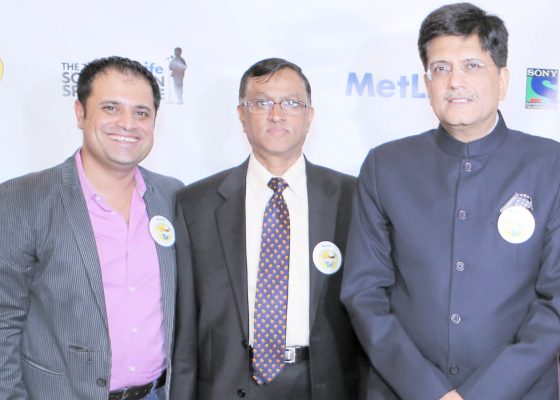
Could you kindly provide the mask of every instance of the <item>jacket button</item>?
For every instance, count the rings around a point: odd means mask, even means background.
[[[245,391],[245,390],[241,388],[237,390],[237,396],[241,398],[245,397],[246,392]]]
[[[457,365],[451,365],[449,369],[449,373],[452,375],[457,375],[459,372],[459,367],[455,366]]]
[[[107,381],[105,379],[101,379],[101,378],[97,380],[96,383],[99,387],[105,387],[107,385]]]

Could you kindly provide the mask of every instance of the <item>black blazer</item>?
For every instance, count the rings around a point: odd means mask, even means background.
[[[251,377],[248,343],[248,316],[245,217],[245,195],[248,160],[239,166],[194,183],[178,193],[176,224],[177,231],[178,285],[175,343],[171,393],[171,399],[223,400],[245,394],[245,398],[252,399],[251,391],[254,386]],[[334,242],[344,254],[351,211],[351,202],[355,187],[356,178],[306,162],[309,210],[310,282],[310,370],[313,399],[322,400],[358,399],[359,381],[365,358],[354,334],[347,314],[339,299],[342,269],[332,275],[321,274],[312,264],[311,251],[317,243],[326,240]]]

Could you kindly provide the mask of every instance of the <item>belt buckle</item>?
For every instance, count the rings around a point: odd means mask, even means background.
[[[117,398],[116,393],[109,397],[121,400],[126,400],[130,398],[142,398],[148,395],[153,387],[152,383],[144,385],[140,386],[127,387],[120,389],[120,393]]]
[[[128,399],[131,395],[131,393],[133,389],[133,387],[127,387],[125,388],[124,388],[123,392],[120,398],[123,400],[124,400]]]
[[[285,363],[288,364],[292,364],[296,363],[296,348],[294,347],[286,347],[285,350]]]

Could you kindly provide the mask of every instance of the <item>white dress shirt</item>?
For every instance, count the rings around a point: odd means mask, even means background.
[[[282,177],[289,185],[283,192],[290,216],[290,253],[287,320],[286,346],[309,346],[309,338],[309,233],[308,202],[305,160],[303,154]],[[263,216],[267,204],[273,194],[273,190],[268,187],[269,180],[274,176],[251,154],[249,161],[246,182],[246,245],[248,288],[249,326],[249,341],[253,343],[253,330],[255,297],[259,260]]]

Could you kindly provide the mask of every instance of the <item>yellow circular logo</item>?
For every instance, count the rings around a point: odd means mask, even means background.
[[[0,59],[0,81],[2,80],[4,71],[4,67],[1,57]]]

